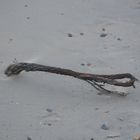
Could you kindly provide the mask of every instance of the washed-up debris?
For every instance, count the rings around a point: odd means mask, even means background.
[[[19,74],[23,71],[30,72],[28,71],[33,71],[33,72],[37,71],[48,72],[63,75],[71,76],[78,79],[83,80],[90,84],[91,85],[95,88],[102,93],[107,94],[117,94],[121,96],[125,96],[127,95],[125,92],[113,91],[109,89],[106,88],[105,85],[106,84],[117,86],[125,87],[129,87],[133,86],[133,88],[135,88],[135,84],[134,86],[135,81],[138,81],[132,74],[128,73],[116,74],[106,75],[85,73],[73,71],[73,70],[56,67],[48,66],[43,65],[34,63],[17,63],[17,62],[15,63],[10,65],[6,68],[5,73],[8,76],[15,76]],[[127,81],[125,80],[127,77]]]

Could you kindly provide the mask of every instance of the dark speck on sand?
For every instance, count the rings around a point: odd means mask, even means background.
[[[68,33],[68,37],[72,37],[74,36],[70,33]]]
[[[27,140],[33,140],[29,137],[27,137]]]
[[[31,17],[27,17],[25,18],[29,20],[30,18]]]
[[[106,37],[108,35],[106,33],[102,33],[101,35],[100,33],[100,37]]]
[[[85,35],[83,34],[85,33],[80,33],[81,36]]]

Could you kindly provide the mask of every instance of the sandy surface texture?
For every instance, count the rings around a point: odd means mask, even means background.
[[[140,0],[4,0],[0,2],[0,140],[113,140],[133,140],[134,136],[140,133],[140,85],[136,82],[136,89],[130,88],[120,89],[131,93],[125,97],[98,95],[98,91],[83,81],[69,77],[46,73],[36,72],[23,73],[19,76],[10,78],[4,75],[4,71],[8,65],[14,61],[23,62],[30,62],[71,69],[76,71],[103,74],[122,73],[127,72],[131,73],[140,79]]]

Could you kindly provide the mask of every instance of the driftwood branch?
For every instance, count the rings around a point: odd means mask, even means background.
[[[134,86],[135,81],[138,81],[132,74],[128,73],[119,74],[105,75],[100,75],[87,73],[83,73],[74,71],[67,69],[63,69],[63,68],[47,66],[33,63],[16,63],[9,65],[5,71],[5,73],[7,76],[11,76],[20,74],[20,72],[25,71],[27,72],[32,71],[39,71],[53,73],[57,74],[70,76],[83,80],[87,82],[98,90],[107,93],[118,93],[120,95],[124,95],[126,94],[115,91],[111,91],[107,89],[106,90],[103,86],[106,84],[117,86],[127,87],[131,87],[131,86],[135,88],[135,84]],[[127,78],[128,80],[126,81],[122,81]]]

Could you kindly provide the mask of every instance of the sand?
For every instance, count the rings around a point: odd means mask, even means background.
[[[0,2],[0,91],[0,140],[94,140],[104,140],[108,139],[123,140],[132,140],[135,135],[140,133],[140,93],[140,85],[136,82],[136,89],[130,88],[121,89],[129,93],[126,97],[98,95],[98,91],[86,83],[77,79],[70,77],[38,72],[23,73],[19,76],[10,78],[4,75],[4,71],[8,65],[14,61],[21,62],[30,62],[76,70],[77,71],[101,74],[106,74],[130,72],[140,80],[140,0],[58,0],[22,0],[6,0]]]

